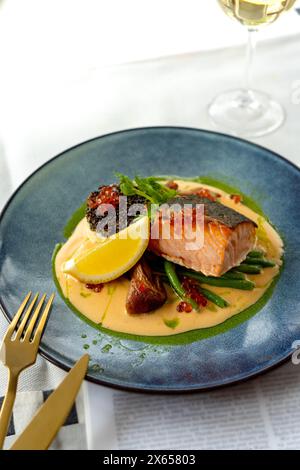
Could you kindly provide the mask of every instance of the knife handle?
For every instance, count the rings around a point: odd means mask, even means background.
[[[15,400],[19,373],[15,373],[14,371],[9,370],[9,375],[7,389],[5,397],[1,408],[0,415],[0,449],[2,449],[6,435],[13,407]]]

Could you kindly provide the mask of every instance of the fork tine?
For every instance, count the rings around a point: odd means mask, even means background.
[[[50,297],[46,306],[41,316],[35,333],[33,338],[33,342],[39,342],[45,326],[51,307],[55,296],[54,292]]]
[[[34,312],[26,329],[25,335],[24,337],[24,341],[31,338],[29,337],[31,336],[36,323],[41,309],[45,300],[46,296],[46,294],[44,294],[38,304]]]
[[[22,335],[24,331],[24,329],[31,313],[34,306],[39,295],[38,293],[37,293],[30,304],[19,326],[16,333],[15,340],[19,340]]]
[[[26,296],[15,315],[12,320],[11,323],[8,328],[5,337],[12,336],[13,333],[19,320],[20,319],[25,308],[27,304],[29,299],[31,296],[32,292],[30,291]]]

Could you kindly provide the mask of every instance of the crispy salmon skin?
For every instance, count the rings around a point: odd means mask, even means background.
[[[185,232],[184,223],[181,228],[182,232],[180,238],[173,225],[170,226],[170,237],[164,237],[164,224],[168,223],[160,209],[153,220],[153,233],[160,234],[150,239],[149,247],[154,253],[178,264],[210,276],[220,276],[232,268],[240,264],[254,247],[256,239],[256,223],[236,211],[218,202],[196,195],[180,195],[168,201],[168,205],[179,205],[182,215],[188,206],[194,208],[202,204],[204,209],[203,224],[203,240],[201,247],[191,248]]]

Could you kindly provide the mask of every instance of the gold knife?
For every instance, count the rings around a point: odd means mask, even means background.
[[[13,444],[10,450],[46,450],[54,439],[58,431],[64,423],[69,414],[78,392],[81,384],[85,376],[89,360],[89,355],[85,354],[73,367],[58,387],[48,398],[45,402],[39,409],[29,424]]]

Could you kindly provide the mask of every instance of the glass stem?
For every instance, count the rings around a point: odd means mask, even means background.
[[[256,49],[257,39],[256,34],[257,36],[257,31],[256,29],[248,28],[248,37],[246,57],[246,66],[244,78],[244,83],[243,87],[244,89],[247,93],[248,94],[248,98],[251,99],[251,87],[253,71],[253,66]]]

